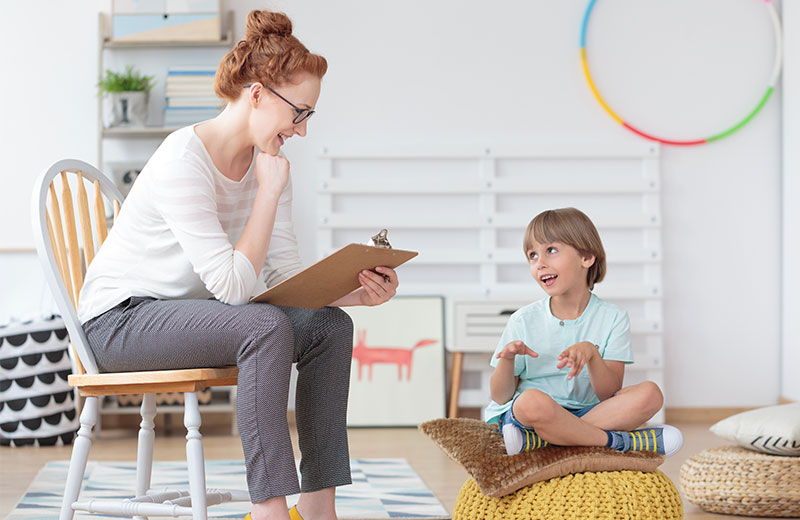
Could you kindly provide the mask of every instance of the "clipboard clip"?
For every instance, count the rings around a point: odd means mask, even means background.
[[[369,244],[375,247],[379,247],[388,249],[392,248],[387,238],[388,229],[381,229],[377,234],[372,237]]]

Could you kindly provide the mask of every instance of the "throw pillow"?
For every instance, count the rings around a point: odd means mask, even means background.
[[[420,425],[420,430],[431,438],[451,459],[460,464],[475,481],[483,494],[492,497],[500,497],[531,484],[574,473],[629,470],[649,472],[655,470],[664,460],[665,456],[650,452],[621,453],[606,447],[573,447],[551,446],[511,456],[507,456],[502,438],[496,425],[490,425],[476,419],[455,418],[431,420]]]
[[[786,404],[761,408],[737,414],[722,420],[711,426],[710,430],[717,435],[734,442],[745,448],[774,455],[795,456],[800,456],[800,403]]]

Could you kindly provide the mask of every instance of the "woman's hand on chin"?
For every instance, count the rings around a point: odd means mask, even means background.
[[[264,189],[268,189],[274,193],[280,195],[283,191],[288,183],[289,179],[290,165],[289,161],[284,157],[276,155],[271,155],[265,152],[260,152],[256,158],[255,173],[260,188]]]

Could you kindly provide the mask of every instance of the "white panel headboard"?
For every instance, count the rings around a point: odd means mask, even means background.
[[[523,232],[533,216],[546,209],[573,206],[585,212],[598,227],[608,258],[607,278],[594,289],[597,295],[626,307],[631,317],[637,358],[645,376],[663,385],[661,229],[659,145],[640,141],[625,145],[594,142],[489,146],[429,145],[408,149],[361,149],[350,146],[328,146],[321,155],[317,191],[317,254],[322,257],[350,242],[365,242],[381,228],[389,229],[388,238],[394,247],[419,251],[421,255],[398,269],[401,295],[444,294],[448,303],[448,350],[492,352],[496,344],[488,339],[483,350],[464,338],[464,324],[457,322],[453,309],[457,302],[529,302],[545,296],[531,277],[522,249]]]

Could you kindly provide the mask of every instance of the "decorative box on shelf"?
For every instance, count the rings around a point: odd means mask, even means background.
[[[39,445],[44,446],[70,444],[79,426],[74,403],[74,392],[67,382],[67,377],[73,371],[68,352],[69,342],[66,329],[60,317],[51,316],[43,319],[13,323],[0,327],[0,445],[9,446]]]
[[[219,0],[112,0],[112,41],[123,42],[188,42],[221,40],[221,17]]]

